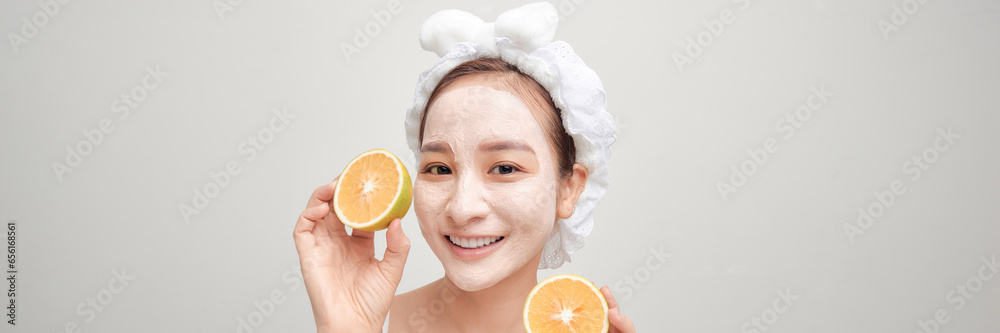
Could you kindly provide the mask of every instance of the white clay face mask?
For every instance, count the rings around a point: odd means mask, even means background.
[[[444,267],[447,277],[463,290],[474,291],[490,287],[524,266],[540,253],[552,230],[556,217],[557,180],[554,160],[545,134],[529,109],[519,98],[508,92],[472,83],[464,86],[454,82],[454,87],[442,94],[428,110],[414,188],[414,208],[424,237]]]

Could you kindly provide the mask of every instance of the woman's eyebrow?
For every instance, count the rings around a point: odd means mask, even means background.
[[[506,140],[504,141],[499,141],[485,142],[479,145],[479,150],[485,152],[494,152],[509,149],[525,151],[530,153],[535,154],[534,150],[529,146],[523,142],[517,141]]]
[[[429,152],[450,152],[451,150],[447,143],[439,141],[433,141],[423,145],[420,149],[420,153]]]

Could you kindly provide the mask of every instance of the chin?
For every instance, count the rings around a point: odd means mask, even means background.
[[[472,248],[465,248],[450,241],[446,235],[440,244],[443,248],[439,256],[446,273],[446,277],[462,290],[469,291],[479,291],[493,286],[509,276],[524,264],[520,254],[511,252],[507,236],[499,236],[500,240],[488,245]]]
[[[505,278],[507,276],[500,276],[472,275],[461,273],[453,273],[454,270],[448,270],[446,267],[446,277],[460,289],[464,291],[473,292],[483,290],[491,287],[495,285]],[[490,272],[495,274],[497,272]]]

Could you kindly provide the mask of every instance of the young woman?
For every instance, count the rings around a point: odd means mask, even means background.
[[[443,11],[429,18],[420,31],[422,45],[444,57],[435,67],[421,75],[414,107],[408,112],[407,137],[419,160],[413,187],[413,208],[425,240],[443,265],[445,277],[403,295],[395,295],[409,249],[409,238],[403,234],[399,219],[393,221],[386,232],[387,247],[382,261],[374,258],[373,233],[353,229],[349,235],[330,207],[337,180],[316,189],[295,226],[294,237],[318,332],[380,332],[388,314],[390,332],[523,332],[522,309],[530,290],[537,284],[537,268],[559,267],[581,245],[593,222],[591,215],[607,186],[607,163],[615,125],[605,110],[603,89],[598,79],[563,42],[550,43],[558,19],[551,4],[538,2],[502,14],[494,24],[486,24],[471,14],[455,11]],[[601,290],[608,302],[611,332],[635,332],[632,322],[623,315],[606,285]]]

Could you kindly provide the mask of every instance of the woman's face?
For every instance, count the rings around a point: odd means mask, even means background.
[[[538,264],[534,260],[540,253],[552,230],[556,217],[557,182],[554,159],[542,128],[522,100],[511,93],[482,85],[472,78],[453,83],[431,106],[426,117],[417,176],[414,186],[414,206],[423,235],[443,265],[447,277],[463,290],[474,291],[490,287],[527,264]]]

